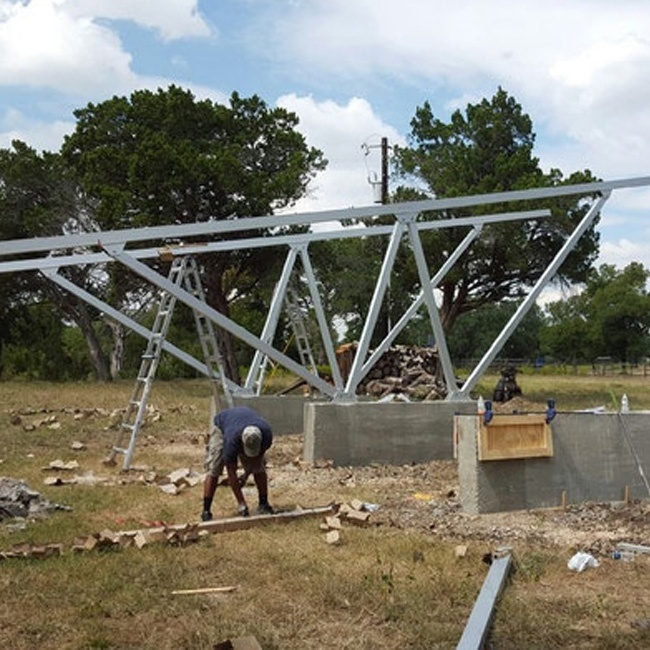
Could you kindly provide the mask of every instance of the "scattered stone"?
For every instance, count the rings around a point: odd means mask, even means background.
[[[326,517],[325,522],[327,529],[335,529],[340,530],[342,527],[341,522],[339,518],[335,516],[330,516],[332,517]]]
[[[468,548],[466,545],[457,545],[454,550],[455,557],[458,558],[463,558],[466,556]]]
[[[326,542],[331,545],[338,545],[341,543],[340,530],[330,530],[325,536]]]
[[[79,468],[79,464],[76,460],[65,462],[61,459],[57,459],[52,461],[46,466],[41,469],[45,471],[51,470],[64,471],[70,471]]]
[[[363,512],[355,510],[352,510],[346,514],[346,520],[356,524],[365,525],[369,520],[370,516],[370,512]]]

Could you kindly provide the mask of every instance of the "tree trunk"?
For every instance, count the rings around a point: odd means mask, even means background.
[[[93,327],[93,322],[86,304],[82,301],[64,291],[59,290],[50,285],[47,289],[61,309],[79,328],[86,342],[91,363],[95,371],[96,377],[100,382],[107,382],[111,380],[108,359],[101,346]]]
[[[238,361],[236,351],[236,344],[235,337],[229,332],[220,328],[216,328],[216,334],[218,341],[219,350],[223,359],[225,373],[227,377],[237,384],[241,386],[241,380]],[[205,274],[204,280],[206,300],[211,307],[228,318],[229,316],[229,305],[221,283],[222,273],[221,269],[216,265]]]
[[[110,360],[110,375],[112,379],[116,379],[119,375],[123,367],[124,353],[124,340],[125,336],[124,327],[119,323],[109,318],[105,319],[105,321],[112,333],[113,343]]]
[[[101,346],[95,332],[88,312],[84,305],[78,305],[78,317],[74,320],[82,332],[88,346],[89,356],[96,373],[96,378],[101,382],[107,382],[111,381],[111,377],[108,359]]]

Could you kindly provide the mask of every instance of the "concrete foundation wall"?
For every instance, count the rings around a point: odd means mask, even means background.
[[[650,413],[632,413],[626,414],[558,413],[551,423],[553,442],[553,457],[480,461],[477,456],[479,423],[479,417],[463,415],[456,418],[460,490],[460,497],[463,510],[469,513],[480,513],[561,506],[564,498],[568,504],[589,501],[618,501],[624,499],[627,487],[631,498],[649,498],[648,489],[639,468],[639,460],[644,475],[650,478]]]
[[[233,401],[236,406],[248,406],[259,412],[271,425],[274,435],[293,434],[302,434],[304,430],[304,412],[305,404],[320,403],[301,396],[284,396],[262,395],[263,396],[235,397]]]
[[[410,403],[400,402],[378,403],[308,403],[305,407],[305,420],[304,459],[308,462],[327,459],[338,465],[361,465],[373,463],[401,464],[453,458],[453,427],[455,413],[475,413],[476,404],[469,401],[459,403],[443,402],[426,402]]]

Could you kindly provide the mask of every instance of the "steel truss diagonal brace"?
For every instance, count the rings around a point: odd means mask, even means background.
[[[424,302],[424,293],[422,290],[414,301],[363,365],[361,372],[362,377],[366,375],[386,350],[388,350],[394,340],[415,315]],[[480,233],[482,229],[482,225],[474,226],[453,252],[447,259],[436,274],[432,278],[430,284],[432,291],[439,284],[449,271]]]
[[[318,282],[308,252],[308,247],[306,243],[299,243],[291,246],[287,255],[280,278],[275,286],[268,315],[260,338],[271,345],[276,332],[280,314],[288,292],[289,280],[298,256],[300,257],[320,331],[323,344],[332,372],[335,387],[338,392],[343,391],[343,384],[338,367],[329,328],[318,289]],[[245,386],[249,390],[255,387],[259,393],[261,387],[265,357],[258,348],[255,353],[246,381]]]
[[[261,340],[271,345],[276,332],[278,323],[290,276],[295,264],[297,249],[292,246],[288,251],[280,277],[275,286],[266,320],[261,335]],[[267,359],[263,352],[257,347],[245,383],[245,389],[261,391],[264,371]]]
[[[369,349],[372,335],[376,325],[380,310],[388,285],[390,276],[399,247],[404,229],[404,224],[399,221],[394,224],[392,234],[385,253],[384,258],[369,308],[345,389],[345,395],[347,399],[354,399],[356,387],[362,379],[361,368]]]
[[[124,314],[64,277],[56,269],[48,268],[41,271],[44,276],[61,287],[97,309],[108,317],[123,325],[137,334],[148,340],[152,337],[152,331]],[[164,340],[161,345],[164,350],[207,377],[212,376],[206,365],[168,341]],[[239,387],[227,378],[225,378],[229,388],[235,392]]]
[[[566,258],[576,245],[578,241],[591,225],[611,195],[611,191],[607,191],[593,203],[587,212],[558,252],[555,257],[537,281],[532,289],[513,315],[464,383],[461,394],[468,397],[471,390],[497,355],[509,337],[514,331],[529,310],[536,301],[547,284],[551,280]]]
[[[427,307],[440,361],[442,366],[449,397],[455,393],[455,377],[453,367],[448,350],[445,336],[434,294],[421,240],[415,225],[416,213],[405,218],[417,267],[424,300]]]
[[[325,349],[335,386],[338,392],[343,391],[343,382],[338,365],[329,326],[322,304],[315,273],[309,257],[307,245],[300,246],[300,254],[314,309],[321,334],[321,338]]]
[[[334,387],[309,371],[289,357],[278,351],[266,342],[251,334],[244,328],[198,299],[190,293],[181,287],[176,286],[166,278],[124,252],[121,247],[114,247],[102,246],[108,255],[134,272],[160,288],[166,291],[194,310],[254,348],[259,349],[273,359],[305,380],[324,394],[333,397],[335,393]]]

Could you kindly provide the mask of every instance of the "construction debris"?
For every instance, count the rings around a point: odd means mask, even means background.
[[[325,532],[325,541],[331,545],[339,545],[341,542],[342,520],[358,525],[364,525],[368,523],[370,516],[370,512],[364,511],[366,504],[358,500],[353,500],[349,503],[343,503],[338,505],[335,514],[325,517],[324,521],[320,524],[320,529]]]
[[[637,544],[632,544],[624,542],[620,542],[616,545],[616,549],[620,552],[625,552],[643,554],[650,554],[650,546],[639,545]]]
[[[326,542],[331,545],[337,545],[341,543],[340,532],[339,530],[331,530],[325,534],[325,538]]]
[[[55,459],[57,460],[52,461],[46,466],[41,469],[45,471],[51,470],[62,471],[71,471],[79,468],[79,463],[75,460],[66,462],[60,459]]]
[[[195,542],[203,535],[242,530],[270,523],[286,522],[305,517],[330,515],[336,511],[334,504],[328,506],[311,509],[298,508],[288,512],[281,512],[271,515],[255,515],[247,517],[237,517],[198,523],[174,525],[163,525],[150,528],[124,531],[116,531],[105,529],[98,533],[86,536],[75,537],[71,547],[72,553],[81,553],[98,550],[100,551],[115,550],[133,547],[141,549],[150,544],[163,543],[174,546],[182,546]],[[42,552],[41,547],[25,544],[0,553],[0,559],[21,557],[26,558],[48,557],[54,553]],[[59,555],[63,553],[63,544],[53,544],[44,548],[57,548]]]
[[[0,560],[12,558],[28,558],[41,559],[55,556],[59,556],[63,554],[63,544],[33,545],[29,543],[23,543],[12,546],[11,550],[0,553]]]
[[[51,502],[41,497],[39,493],[31,488],[23,481],[8,477],[0,477],[0,520],[8,518],[22,518],[42,516],[49,512],[57,510],[70,510],[69,507]]]

